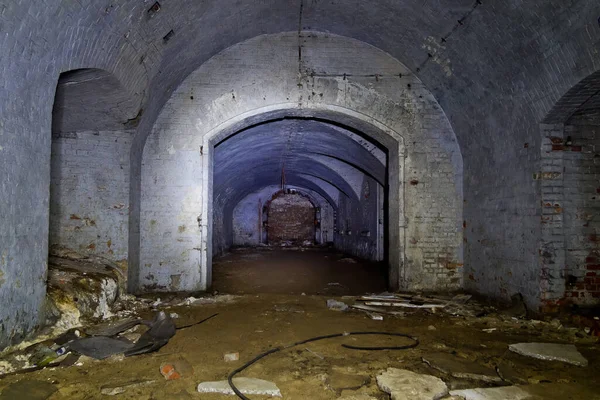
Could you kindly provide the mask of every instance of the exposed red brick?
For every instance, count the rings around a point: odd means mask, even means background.
[[[582,150],[582,146],[578,145],[574,146],[571,146],[571,151],[576,152],[581,152]]]
[[[276,244],[285,241],[289,241],[300,244],[305,241],[314,241],[315,219],[315,211],[313,206],[309,200],[298,194],[291,194],[280,192],[270,202],[267,221],[268,225],[267,229],[269,243]]]
[[[565,150],[565,146],[563,145],[552,145],[552,151],[561,151]]]

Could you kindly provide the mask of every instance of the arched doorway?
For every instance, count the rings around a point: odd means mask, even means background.
[[[277,79],[272,79],[273,61],[292,62],[297,38],[292,32],[258,37],[226,50],[191,74],[176,91],[160,116],[143,149],[139,230],[141,239],[139,263],[133,247],[130,281],[137,290],[204,290],[212,285],[212,258],[232,248],[240,233],[233,217],[237,204],[248,195],[267,186],[280,183],[283,165],[287,184],[318,193],[335,208],[335,226],[328,239],[337,248],[365,259],[383,258],[386,262],[390,289],[421,289],[425,290],[459,288],[462,284],[462,160],[450,123],[433,97],[407,68],[386,54],[366,44],[338,36],[313,33],[309,44],[317,55],[333,43],[355,46],[371,56],[369,60],[396,72],[382,79],[345,77],[349,64],[342,58],[332,58],[329,70],[344,73],[321,76],[298,74],[298,68],[282,65]],[[221,67],[234,65],[238,53],[256,47],[259,57],[253,61],[253,70],[240,73],[234,89],[224,84],[208,84],[227,81],[231,71]],[[256,226],[259,204],[249,206],[248,226]],[[137,231],[136,214],[132,214],[132,231]],[[284,47],[274,48],[265,44],[279,43]],[[417,111],[424,108],[429,110],[427,116]]]
[[[594,306],[600,304],[600,165],[598,161],[600,157],[600,70],[581,81],[564,94],[544,119],[541,126],[542,134],[542,170],[537,178],[540,182],[542,202],[542,241],[541,246],[542,310],[553,311],[557,306],[573,305],[579,307]]]

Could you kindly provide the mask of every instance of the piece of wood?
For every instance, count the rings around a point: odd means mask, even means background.
[[[408,303],[390,302],[367,301],[364,305],[371,306],[396,307],[417,308],[425,308],[429,309],[442,308],[446,307],[446,304],[422,304],[420,305]]]
[[[403,316],[405,315],[405,313],[401,311],[392,311],[392,310],[373,307],[371,307],[363,305],[355,305],[357,304],[350,306],[351,308],[363,311],[381,313],[390,315]]]

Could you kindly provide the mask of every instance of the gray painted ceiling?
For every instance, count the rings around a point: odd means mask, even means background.
[[[114,75],[99,69],[81,69],[63,73],[58,82],[53,109],[52,132],[59,133],[92,130],[121,130],[129,128],[133,128],[137,125],[134,120],[138,112],[138,108],[135,102]]]
[[[325,122],[305,119],[285,119],[271,122],[249,128],[227,139],[216,146],[214,162],[214,200],[226,210],[232,210],[239,201],[247,195],[264,187],[281,184],[283,175],[287,184],[314,190],[326,198],[336,202],[318,183],[321,182],[336,188],[339,195],[356,198],[356,186],[360,187],[364,174],[385,185],[385,165],[381,162],[383,151],[379,149],[372,152],[356,140],[356,134]]]

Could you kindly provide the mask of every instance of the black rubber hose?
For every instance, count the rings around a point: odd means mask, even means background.
[[[274,348],[257,356],[237,369],[231,372],[228,377],[228,382],[231,388],[238,397],[243,400],[251,400],[239,391],[239,389],[233,384],[233,377],[261,359],[271,354],[303,344],[320,340],[353,335],[380,335],[402,337],[408,338],[414,341],[412,344],[400,346],[388,346],[366,347],[342,344],[342,347],[357,350],[403,350],[417,347],[420,344],[418,338],[413,336],[401,333],[377,332],[365,331],[358,331],[360,332],[339,333],[314,337],[285,346]]]

